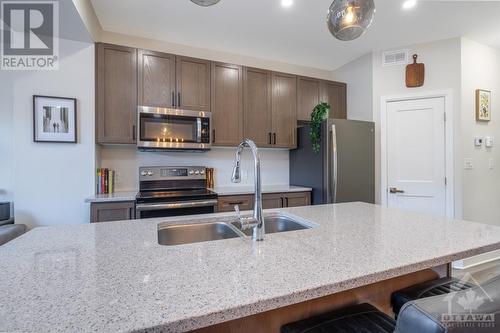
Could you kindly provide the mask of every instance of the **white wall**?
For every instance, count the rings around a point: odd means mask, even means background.
[[[104,31],[101,35],[101,41],[103,42],[163,52],[205,59],[242,65],[251,67],[255,67],[288,73],[326,79],[331,79],[331,71],[324,70],[310,67],[291,64],[247,56],[239,54],[237,50],[233,53],[211,50],[162,41],[115,33]]]
[[[13,198],[12,170],[13,152],[12,148],[13,142],[12,122],[13,112],[13,94],[12,75],[8,72],[0,72],[0,201],[11,201]]]
[[[373,121],[373,63],[372,54],[369,53],[337,69],[333,72],[332,77],[334,80],[347,83],[347,111],[348,119],[368,121]]]
[[[113,169],[117,171],[116,190],[121,191],[138,190],[138,167],[143,166],[203,166],[215,168],[215,186],[241,186],[253,184],[253,157],[249,151],[245,151],[242,157],[242,183],[233,185],[230,181],[235,157],[235,148],[215,148],[205,153],[193,153],[181,152],[177,153],[139,152],[135,147],[106,146],[100,148],[100,163],[102,167]],[[289,155],[288,150],[274,149],[260,149],[262,182],[263,185],[289,185]]]
[[[461,68],[462,72],[461,121],[463,153],[463,158],[472,158],[474,162],[474,170],[463,170],[463,215],[464,219],[493,224],[500,225],[500,164],[500,150],[497,142],[494,148],[475,148],[473,142],[474,136],[493,136],[500,141],[500,116],[498,106],[500,106],[500,57],[500,51],[479,43],[466,39],[462,39],[461,55],[462,61]],[[484,89],[492,91],[492,120],[486,123],[475,121],[475,93],[476,89]],[[489,170],[489,162],[491,158],[496,166]]]
[[[441,90],[451,90],[454,97],[454,104],[455,135],[458,136],[460,95],[460,38],[456,38],[416,45],[402,46],[401,49],[410,49],[410,55],[415,53],[419,55],[418,61],[425,64],[425,83],[423,87],[417,88],[407,88],[405,82],[405,65],[398,66],[382,67],[382,54],[384,50],[377,51],[373,53],[373,108],[374,120],[376,123],[376,169],[377,202],[380,202],[380,150],[381,144],[380,137],[380,106],[382,96],[397,95],[412,93],[420,93]],[[461,213],[461,201],[460,197],[461,193],[461,164],[455,163],[455,187],[456,191],[455,206],[457,214]],[[461,146],[458,144],[459,140],[455,140],[455,153],[460,154]]]
[[[93,192],[95,160],[94,111],[94,44],[90,43],[65,40],[60,40],[59,71],[20,71],[10,73],[8,85],[12,86],[12,119],[5,125],[13,129],[11,134],[12,154],[9,166],[12,174],[12,180],[9,191],[14,193],[16,223],[24,223],[31,227],[41,225],[83,223],[90,221],[88,207],[84,202],[85,198]],[[32,98],[34,94],[77,98],[78,118],[78,144],[33,143],[33,121]],[[4,109],[2,101],[2,117]]]

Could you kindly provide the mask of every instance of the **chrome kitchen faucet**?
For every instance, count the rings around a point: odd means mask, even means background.
[[[265,223],[263,215],[262,204],[261,178],[260,169],[260,158],[257,147],[253,141],[249,139],[245,139],[238,145],[236,152],[236,158],[231,181],[234,183],[241,183],[241,172],[240,168],[241,158],[241,153],[245,147],[249,147],[252,151],[254,159],[254,185],[255,189],[254,211],[252,217],[241,217],[238,204],[234,206],[242,230],[253,228],[253,234],[252,239],[255,241],[263,241],[265,234]]]

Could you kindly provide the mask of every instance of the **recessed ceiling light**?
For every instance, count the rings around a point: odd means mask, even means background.
[[[284,7],[289,7],[293,5],[293,0],[281,0],[281,5]]]
[[[417,0],[405,0],[403,3],[403,8],[406,9],[410,9],[416,6],[417,2]]]

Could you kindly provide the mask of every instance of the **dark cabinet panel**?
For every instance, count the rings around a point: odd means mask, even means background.
[[[260,147],[272,147],[272,131],[271,82],[271,72],[266,70],[251,68],[244,68],[244,136],[251,139]]]
[[[137,53],[136,49],[127,47],[98,43],[96,49],[96,97],[97,143],[124,144],[134,144],[136,141],[135,135],[137,100]]]
[[[322,101],[329,103],[331,107],[330,118],[343,119],[347,119],[347,99],[346,84],[337,82],[329,81],[323,81],[321,84],[321,89]]]
[[[290,193],[286,194],[284,199],[285,201],[284,205],[287,207],[294,207],[307,206],[311,205],[311,192],[300,192],[298,193]]]
[[[91,223],[100,222],[105,222],[125,220],[130,220],[135,218],[135,202],[131,201],[129,202],[120,202],[98,203],[91,203]]]
[[[284,204],[284,199],[282,195],[283,194],[264,194],[262,199],[262,203],[263,209],[267,209],[282,208]]]
[[[234,212],[234,206],[238,206],[241,211],[249,210],[253,209],[254,201],[254,195],[235,195],[233,196],[220,196],[218,199],[218,212]]]
[[[321,100],[321,94],[320,89],[321,81],[317,79],[305,77],[299,77],[298,80],[297,115],[298,120],[306,121],[310,121],[310,116],[314,108]]]
[[[272,73],[272,110],[273,146],[281,148],[295,148],[296,146],[297,109],[297,78],[293,75],[278,73]]]
[[[211,61],[180,56],[176,56],[176,67],[177,107],[184,110],[205,111],[210,112],[210,62]]]
[[[212,62],[211,69],[211,91],[213,143],[216,146],[237,146],[243,138],[243,67],[236,65]]]
[[[168,54],[144,50],[138,50],[138,97],[139,105],[143,106],[158,107],[175,107],[176,90],[175,85],[175,55]]]

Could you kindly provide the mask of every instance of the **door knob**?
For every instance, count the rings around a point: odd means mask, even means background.
[[[390,187],[392,188],[389,188],[390,193],[394,194],[401,193],[405,193],[405,191],[404,190],[400,190],[394,187]]]

